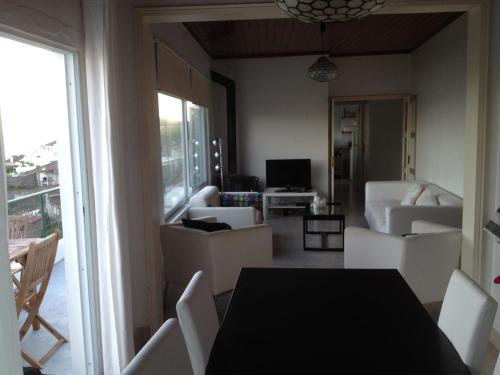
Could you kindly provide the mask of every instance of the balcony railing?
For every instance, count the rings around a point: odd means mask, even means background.
[[[8,211],[9,215],[28,215],[29,219],[29,227],[26,237],[35,238],[41,238],[49,235],[58,229],[62,232],[60,189],[59,187],[53,188],[30,194],[15,198],[8,201]]]

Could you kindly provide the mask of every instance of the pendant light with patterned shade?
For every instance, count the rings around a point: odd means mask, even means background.
[[[308,76],[313,80],[320,82],[329,82],[337,76],[337,68],[335,64],[331,61],[329,57],[323,55],[319,57],[317,61],[309,67],[308,72]],[[325,50],[324,45],[324,34],[326,30],[325,24],[321,23],[320,29],[321,33],[321,48],[322,54]]]
[[[365,17],[375,12],[385,6],[390,0],[275,0],[276,5],[291,17],[304,22],[316,22],[320,23],[325,22],[342,22]]]

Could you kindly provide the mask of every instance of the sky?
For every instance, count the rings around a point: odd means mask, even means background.
[[[6,157],[13,155],[28,153],[35,150],[40,146],[55,140],[57,141],[58,129],[68,125],[65,69],[64,54],[58,53],[0,37],[0,118]]]
[[[168,122],[182,122],[182,101],[179,99],[160,93],[158,94],[159,108],[159,115],[160,119],[165,120]]]

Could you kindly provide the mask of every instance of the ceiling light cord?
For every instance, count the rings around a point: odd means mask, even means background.
[[[320,24],[321,40],[321,53],[322,55],[326,54],[325,51],[325,35],[326,27],[325,23],[321,22]]]

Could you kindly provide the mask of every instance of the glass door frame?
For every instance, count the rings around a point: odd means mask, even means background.
[[[71,190],[67,189],[67,196],[72,202],[66,209],[74,214],[75,247],[66,246],[66,252],[71,251],[67,256],[75,262],[65,262],[67,278],[67,289],[73,292],[66,295],[72,300],[68,302],[68,321],[70,328],[70,338],[72,365],[72,373],[76,375],[94,375],[99,373],[99,367],[102,360],[100,346],[100,322],[98,310],[98,276],[94,271],[97,267],[94,213],[89,124],[88,122],[84,69],[80,62],[82,59],[78,50],[30,34],[4,27],[0,23],[0,37],[6,38],[64,55],[67,99],[68,125],[67,132],[63,136],[68,143],[66,151],[71,165],[71,176],[69,176]],[[0,160],[0,168],[5,168],[5,160]],[[68,272],[74,273],[75,277],[68,278]],[[61,199],[64,199],[61,191]],[[15,304],[13,299],[10,303]]]

